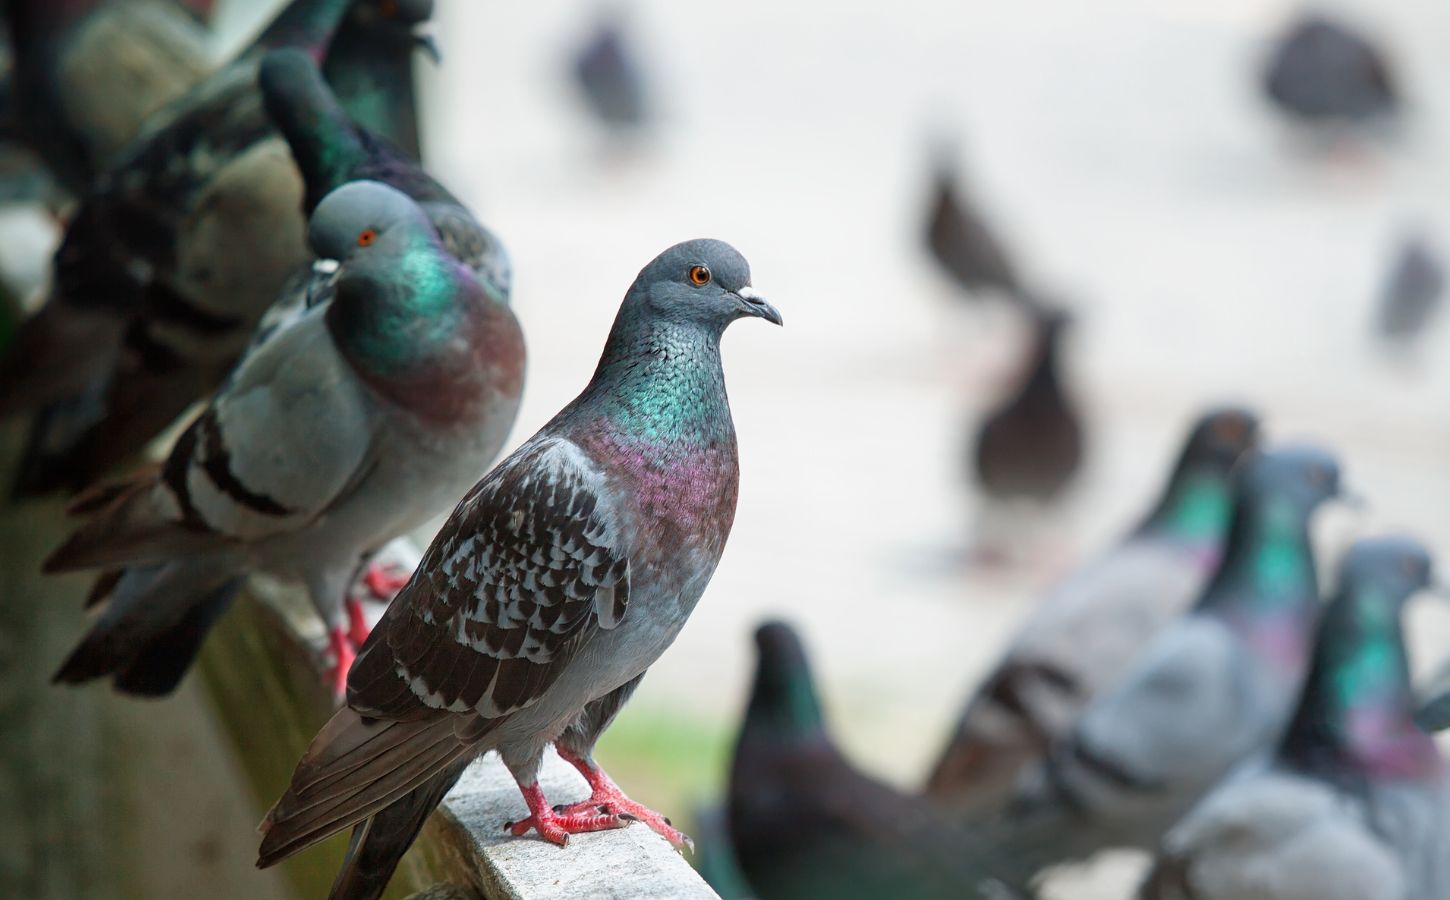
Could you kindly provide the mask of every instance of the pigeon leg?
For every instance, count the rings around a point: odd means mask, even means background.
[[[348,639],[355,648],[360,648],[367,639],[371,631],[371,627],[366,619],[362,603],[356,597],[347,597],[344,603],[349,622],[347,634]]]
[[[346,696],[347,675],[356,657],[355,648],[346,630],[338,626],[329,632],[329,646],[334,662],[326,677],[333,687],[336,697],[340,699]]]
[[[625,827],[631,819],[627,816],[601,812],[596,809],[588,812],[562,814],[549,807],[542,790],[535,781],[527,785],[518,785],[530,810],[530,816],[520,821],[505,823],[504,828],[516,836],[522,836],[531,829],[536,830],[543,839],[560,846],[566,846],[569,834],[615,829]]]
[[[401,566],[369,562],[363,577],[363,583],[374,598],[382,602],[389,602],[411,579],[412,573]]]
[[[555,745],[559,756],[579,771],[591,788],[591,796],[586,800],[564,806],[555,807],[555,812],[561,815],[577,815],[589,810],[597,814],[604,813],[623,818],[640,820],[679,850],[695,850],[692,839],[674,827],[668,818],[630,799],[592,759],[580,756],[565,748]]]

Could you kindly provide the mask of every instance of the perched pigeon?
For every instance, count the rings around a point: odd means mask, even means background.
[[[1054,589],[1021,628],[1005,656],[972,699],[925,787],[929,797],[968,813],[993,809],[1008,798],[1023,767],[1040,759],[1052,743],[1065,735],[1085,706],[1118,678],[1139,649],[1197,599],[1220,562],[1232,508],[1229,470],[1258,440],[1258,421],[1252,413],[1238,408],[1210,410],[1196,422],[1156,505],[1126,538]]]
[[[1113,685],[1088,705],[1067,737],[1054,743],[1045,762],[1023,774],[1016,799],[998,824],[996,850],[1024,880],[1051,862],[1080,858],[1107,847],[1154,848],[1160,835],[1231,768],[1256,753],[1267,752],[1286,726],[1306,674],[1320,605],[1308,525],[1313,510],[1339,493],[1339,469],[1332,455],[1305,445],[1247,456],[1236,477],[1236,505],[1221,566],[1191,612],[1155,635]]]
[[[135,452],[194,401],[212,391],[237,358],[256,324],[290,274],[307,259],[298,171],[263,110],[257,81],[259,63],[266,50],[294,46],[319,59],[351,3],[399,10],[394,0],[294,0],[239,57],[162,113],[83,199],[55,257],[52,295],[45,307],[26,324],[17,347],[0,372],[0,416],[41,406],[16,483],[17,494],[81,485]]]
[[[1414,707],[1400,617],[1407,596],[1429,585],[1431,559],[1421,544],[1403,537],[1362,540],[1350,549],[1343,564],[1339,592],[1325,612],[1308,681],[1291,725],[1270,767],[1251,767],[1219,786],[1165,836],[1156,865],[1141,894],[1144,900],[1425,900],[1450,897],[1450,774],[1432,739],[1413,723]]]
[[[694,240],[669,248],[641,271],[622,304],[594,376],[581,395],[489,474],[460,503],[362,649],[348,679],[347,705],[326,724],[299,764],[291,785],[263,822],[259,866],[269,866],[347,827],[356,826],[349,855],[330,897],[366,900],[378,897],[429,813],[471,760],[495,748],[518,781],[531,815],[507,827],[563,845],[571,833],[615,828],[640,819],[679,846],[688,840],[662,817],[627,798],[592,761],[593,744],[683,624],[707,585],[723,550],[735,510],[739,464],[718,345],[728,323],[750,315],[780,324],[781,316],[750,285],[749,265],[736,250],[717,240]],[[535,779],[541,756],[551,741],[593,788],[589,801],[552,810]]]
[[[1382,295],[1378,313],[1377,330],[1384,339],[1406,344],[1419,333],[1438,308],[1445,286],[1445,269],[1437,254],[1422,235],[1414,234],[1406,238],[1398,248]]]
[[[210,72],[205,32],[187,12],[168,0],[128,0],[119,3],[96,0],[8,0],[3,6],[15,58],[12,89],[19,137],[30,144],[62,185],[74,195],[81,196],[157,110],[186,93]]]
[[[927,247],[938,264],[970,297],[992,289],[1015,296],[1022,290],[1013,262],[1001,240],[989,227],[983,215],[964,192],[955,171],[943,162],[936,165],[926,228]]]
[[[255,349],[176,444],[165,463],[83,496],[75,507],[90,518],[47,562],[47,570],[109,569],[92,594],[93,601],[107,600],[92,628],[55,677],[73,683],[110,675],[119,690],[156,695],[171,691],[192,661],[212,621],[225,609],[245,573],[256,570],[303,582],[329,631],[340,694],[355,649],[367,632],[356,606],[349,606],[350,627],[344,627],[344,599],[360,564],[385,543],[447,509],[498,453],[516,416],[522,388],[524,353],[521,331],[511,311],[448,252],[423,210],[404,194],[377,182],[354,182],[329,195],[312,215],[309,237],[318,257],[339,261],[329,301],[317,305]]]
[[[1301,17],[1278,39],[1264,76],[1263,88],[1269,100],[1287,115],[1305,124],[1362,126],[1394,114],[1400,105],[1399,90],[1387,57],[1374,44],[1349,26],[1316,13]]]
[[[347,98],[347,112],[366,130],[384,137],[414,160],[421,160],[421,153],[413,59],[415,48],[422,48],[437,60],[437,52],[431,38],[415,34],[411,26],[430,21],[435,0],[397,0],[388,10],[369,3],[355,4],[338,31],[328,53],[324,74],[339,96]]]
[[[644,75],[625,35],[622,22],[614,15],[606,15],[599,20],[583,46],[577,51],[572,68],[573,79],[588,109],[610,131],[621,134],[634,131],[646,124],[650,111]]]
[[[963,898],[981,896],[978,885],[989,876],[973,864],[971,849],[954,825],[917,798],[905,795],[859,772],[836,748],[827,733],[803,648],[794,630],[781,623],[767,623],[756,631],[758,662],[754,686],[735,750],[728,791],[730,836],[741,868],[759,900],[812,900],[816,898]]]
[[[1070,321],[1066,312],[1046,309],[1033,311],[1033,331],[1024,378],[1014,393],[985,419],[977,435],[973,460],[977,484],[989,498],[999,501],[1025,499],[1045,503],[1059,495],[1079,469],[1083,453],[1083,434],[1079,415],[1064,386],[1059,357],[1062,337]]]

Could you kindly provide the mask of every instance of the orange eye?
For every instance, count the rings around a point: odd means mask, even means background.
[[[358,234],[357,241],[358,246],[367,247],[373,244],[376,239],[377,235],[376,231],[369,227]]]
[[[699,265],[691,267],[688,274],[691,282],[697,286],[703,286],[707,284],[711,281],[711,272],[707,267]]]

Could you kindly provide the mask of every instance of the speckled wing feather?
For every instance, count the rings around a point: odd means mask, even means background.
[[[418,573],[391,606],[357,660],[349,676],[348,705],[371,718],[407,718],[428,710],[476,711],[491,719],[531,705],[543,694],[596,629],[612,629],[624,619],[629,595],[629,565],[621,533],[621,516],[596,465],[573,443],[561,438],[547,438],[527,444],[496,469],[462,501],[418,568]]]

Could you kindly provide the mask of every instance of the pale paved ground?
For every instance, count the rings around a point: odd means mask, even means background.
[[[719,724],[736,716],[749,671],[749,630],[763,615],[785,615],[806,631],[843,744],[864,764],[905,785],[920,777],[965,691],[1052,573],[972,574],[957,564],[971,512],[960,455],[969,410],[982,404],[1013,354],[1014,331],[995,317],[957,313],[916,244],[928,137],[957,133],[971,178],[1033,274],[1081,311],[1071,363],[1095,448],[1079,493],[1058,524],[1057,560],[1071,560],[1112,536],[1155,489],[1183,422],[1204,402],[1240,398],[1264,410],[1273,436],[1320,437],[1344,451],[1347,478],[1374,501],[1369,514],[1326,517],[1326,546],[1338,546],[1359,528],[1407,527],[1450,554],[1450,482],[1441,465],[1450,445],[1445,328],[1433,332],[1420,359],[1391,366],[1366,341],[1366,322],[1387,246],[1407,218],[1430,224],[1450,247],[1450,94],[1450,9],[1417,0],[1358,5],[1400,52],[1407,83],[1415,89],[1416,123],[1408,144],[1353,167],[1306,162],[1257,102],[1249,81],[1266,32],[1292,8],[1287,3],[1210,0],[1032,0],[1016,3],[630,2],[667,115],[650,153],[632,164],[606,159],[561,77],[561,55],[581,31],[583,3],[548,0],[511,4],[442,0],[438,35],[446,58],[428,98],[428,148],[437,172],[503,234],[515,256],[516,302],[531,350],[528,392],[515,441],[531,433],[587,380],[622,292],[643,263],[673,241],[702,235],[730,239],[753,261],[756,285],[784,311],[785,330],[747,321],[730,332],[725,359],[742,451],[742,493],[733,541],[699,612],[626,713]],[[1450,649],[1450,615],[1416,610],[1416,644]]]

